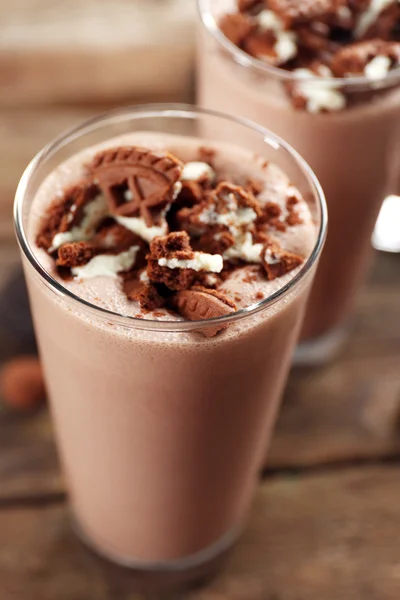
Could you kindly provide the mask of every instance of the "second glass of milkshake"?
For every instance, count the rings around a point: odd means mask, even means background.
[[[358,2],[331,0],[316,2],[281,0],[197,0],[202,23],[198,49],[198,99],[200,105],[252,119],[275,131],[294,146],[305,158],[317,174],[326,195],[329,211],[329,232],[325,249],[311,294],[297,353],[298,363],[315,364],[324,362],[335,355],[346,336],[348,318],[371,257],[371,235],[382,201],[386,195],[398,193],[398,173],[400,166],[400,7],[398,0],[365,0]]]
[[[84,540],[103,555],[119,563],[139,569],[183,572],[207,564],[231,544],[243,525],[254,492],[259,468],[269,442],[298,331],[326,232],[326,211],[322,191],[311,170],[295,151],[266,130],[249,122],[183,106],[165,106],[124,109],[92,120],[51,143],[31,162],[20,183],[15,202],[15,221],[62,463],[77,527]]]

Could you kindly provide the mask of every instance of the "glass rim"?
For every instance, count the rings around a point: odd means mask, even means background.
[[[365,91],[365,88],[372,89],[380,89],[388,87],[400,81],[400,66],[389,71],[384,77],[377,79],[370,79],[366,76],[338,77],[301,77],[301,79],[292,72],[275,66],[253,57],[228,40],[221,31],[214,17],[209,9],[211,0],[196,0],[198,13],[202,24],[209,35],[232,56],[233,60],[243,67],[250,67],[264,74],[286,82],[316,83],[333,88],[355,88],[350,91]]]
[[[25,257],[46,285],[52,292],[73,305],[77,304],[87,312],[102,317],[107,321],[127,327],[144,330],[156,330],[168,332],[187,331],[196,331],[218,325],[225,326],[261,312],[283,298],[304,279],[316,262],[324,245],[327,231],[327,207],[324,194],[318,179],[308,164],[296,150],[278,136],[248,119],[231,116],[218,111],[200,108],[187,104],[148,104],[124,107],[105,112],[93,117],[62,133],[40,150],[27,166],[17,187],[14,204],[14,227],[18,243]],[[23,221],[23,213],[29,182],[35,171],[56,152],[70,142],[97,129],[99,125],[118,123],[131,119],[135,114],[137,118],[162,117],[178,117],[190,119],[200,115],[213,117],[244,126],[263,136],[263,141],[276,150],[282,149],[288,157],[298,165],[307,182],[320,210],[320,221],[316,239],[313,249],[297,274],[284,286],[263,300],[230,314],[205,320],[191,321],[150,320],[117,313],[91,303],[75,294],[52,276],[41,264],[31,248]]]

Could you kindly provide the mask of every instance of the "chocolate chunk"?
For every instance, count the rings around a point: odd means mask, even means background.
[[[200,183],[193,181],[182,181],[182,188],[177,198],[176,203],[179,207],[190,206],[189,207],[201,201],[204,196],[204,191]]]
[[[231,210],[230,204],[232,199],[237,203],[238,208],[252,208],[258,217],[262,214],[262,209],[260,203],[256,200],[252,194],[248,192],[240,186],[227,182],[220,182],[216,189],[211,195],[212,200],[215,204],[216,210],[222,213],[230,212]]]
[[[69,267],[69,268],[82,266],[86,264],[100,252],[99,247],[92,243],[84,242],[70,242],[72,243],[67,243],[60,247],[58,251],[58,257],[55,264],[59,267]]]
[[[244,190],[249,193],[256,197],[263,191],[264,187],[264,182],[260,180],[253,179],[249,179],[243,187]]]
[[[142,283],[135,272],[135,276],[124,280],[123,285],[123,289],[128,299],[138,301],[141,308],[148,311],[153,311],[166,305],[167,298],[162,295],[156,285],[149,283]]]
[[[247,53],[256,58],[267,62],[273,64],[277,62],[278,58],[275,46],[277,39],[273,31],[267,30],[263,31],[255,31],[248,35],[243,42],[243,48]]]
[[[303,224],[303,220],[300,215],[296,209],[296,207],[299,203],[299,199],[295,196],[289,196],[286,202],[287,214],[286,221],[287,225],[292,226]]]
[[[168,152],[163,154],[137,147],[121,147],[106,150],[97,154],[88,168],[105,194],[112,213],[127,216],[141,216],[149,227],[156,224],[161,210],[174,199],[174,185],[180,178],[183,164]]]
[[[261,253],[262,262],[268,281],[282,276],[294,269],[304,262],[301,256],[286,251],[281,247],[279,243],[270,240],[265,244]]]
[[[228,243],[230,244],[232,237],[221,236],[222,232],[230,233],[228,221],[232,221],[232,225],[235,226],[235,218],[239,210],[248,208],[253,210],[256,218],[262,215],[262,209],[260,204],[251,193],[245,191],[242,187],[231,184],[227,182],[220,182],[216,189],[211,191],[206,195],[204,200],[190,208],[184,208],[178,211],[176,218],[180,228],[192,234],[193,236],[201,238],[201,249],[206,248],[224,246]],[[221,223],[221,216],[222,220],[225,215],[227,224]]]
[[[173,232],[166,236],[158,237],[153,240],[150,246],[150,249],[152,258],[168,258],[189,259],[193,257],[193,252],[190,243],[190,239],[186,232]]]
[[[84,241],[65,243],[59,248],[56,263],[57,267],[66,267],[70,268],[82,266],[86,264],[98,254],[119,254],[127,250],[133,246],[139,246],[140,249],[136,257],[135,264],[135,270],[144,264],[147,248],[145,242],[136,235],[119,224],[112,223],[102,227],[93,237],[89,243]]]
[[[194,287],[191,289],[178,292],[173,299],[173,305],[184,318],[191,321],[198,321],[222,316],[236,312],[236,305],[222,293],[211,290],[201,287]],[[207,337],[213,337],[225,327],[212,327],[201,331]]]
[[[86,205],[96,198],[99,193],[99,188],[88,179],[84,179],[75,185],[68,187],[65,191],[61,199],[54,202],[49,208],[47,212],[46,217],[43,221],[36,239],[36,244],[40,247],[49,250],[52,244],[52,240],[57,233],[62,233],[68,231],[73,227],[79,225],[83,217],[83,210]]]
[[[354,43],[345,47],[338,51],[333,60],[331,66],[333,73],[338,77],[344,77],[348,75],[360,75],[364,74],[366,66],[375,58],[379,56],[386,57],[390,60],[390,68],[400,65],[400,42],[387,42],[377,39]]]
[[[251,18],[243,14],[226,14],[221,19],[219,23],[219,27],[221,31],[229,41],[238,46],[241,47],[244,42],[249,35],[256,30],[257,26]]]
[[[328,51],[332,47],[332,43],[329,38],[330,32],[330,27],[324,23],[311,23],[308,25],[304,25],[297,28],[296,31],[298,37],[299,45],[303,48],[316,53],[320,53]]]
[[[198,250],[212,254],[218,254],[223,255],[227,249],[234,245],[235,239],[231,233],[221,228],[221,226],[216,226],[205,232],[199,239],[194,242],[194,247]]]
[[[102,226],[93,238],[92,242],[97,245],[103,250],[112,253],[119,253],[124,251],[133,246],[139,246],[143,251],[147,251],[147,246],[143,239],[125,227],[115,222],[110,223]]]
[[[267,225],[274,228],[283,231],[287,230],[285,224],[282,218],[282,210],[280,206],[276,203],[272,202],[267,202],[263,207],[263,211],[257,222],[258,225]]]
[[[186,268],[181,268],[171,269],[166,266],[160,266],[158,261],[162,258],[168,259],[189,260],[193,259],[194,253],[190,243],[190,238],[186,232],[180,232],[172,232],[166,236],[154,238],[150,246],[150,252],[147,256],[147,274],[151,282],[161,284],[172,290],[184,290],[189,288],[195,280],[196,274],[194,270]]]

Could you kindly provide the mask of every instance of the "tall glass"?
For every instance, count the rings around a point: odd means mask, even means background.
[[[270,437],[297,333],[326,232],[326,211],[322,191],[311,170],[295,151],[268,131],[249,122],[185,106],[166,105],[124,109],[96,118],[55,140],[36,156],[21,179],[15,201],[15,226],[21,250],[39,347],[47,384],[58,443],[75,520],[84,539],[100,553],[122,564],[147,569],[185,569],[208,562],[232,542],[242,525],[254,491],[258,471]],[[28,231],[32,201],[44,180],[60,163],[83,149],[121,134],[147,130],[200,137],[212,131],[215,140],[226,140],[254,150],[286,171],[303,194],[314,215],[317,228],[314,250],[294,279],[266,300],[228,316],[199,322],[148,321],[115,314],[85,302],[52,278],[39,262]],[[204,337],[200,332],[220,324],[227,328],[216,337]]]
[[[198,103],[208,108],[223,109],[232,114],[249,118],[275,131],[297,149],[313,168],[324,190],[329,208],[329,231],[325,248],[311,294],[301,335],[301,342],[296,355],[300,362],[311,363],[323,362],[333,356],[341,344],[357,290],[364,279],[371,256],[371,235],[382,201],[387,194],[398,192],[400,161],[400,67],[378,83],[364,78],[326,79],[318,78],[318,85],[346,92],[349,107],[339,112],[313,114],[294,108],[284,86],[299,81],[292,73],[269,65],[248,55],[227,40],[219,31],[218,20],[221,15],[235,10],[237,0],[197,0],[202,24],[199,37],[198,54]],[[315,78],[308,83],[315,86]]]

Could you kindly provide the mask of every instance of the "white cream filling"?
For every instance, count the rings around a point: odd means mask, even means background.
[[[64,244],[67,243],[79,241],[86,241],[92,237],[98,224],[104,218],[109,214],[108,207],[105,197],[103,195],[99,195],[84,207],[83,212],[83,218],[80,224],[65,232],[57,233],[52,240],[51,248],[48,250],[51,252],[57,249]],[[76,210],[76,206],[72,206],[68,218],[70,222],[73,218],[73,214]]]
[[[140,277],[139,278],[142,283],[149,283],[150,281],[150,280],[146,271],[143,271],[140,275]]]
[[[137,235],[147,242],[150,243],[155,237],[160,236],[166,235],[168,232],[168,226],[166,221],[162,221],[161,225],[157,226],[147,226],[143,218],[141,217],[129,217],[115,216],[116,222],[123,226]]]
[[[115,277],[119,272],[129,270],[134,265],[139,247],[140,246],[133,246],[127,250],[117,255],[110,255],[104,254],[98,255],[91,259],[87,264],[80,267],[73,267],[71,271],[75,278],[86,279],[100,276]]]
[[[383,78],[387,75],[390,70],[391,66],[391,61],[389,57],[381,55],[380,57],[379,55],[375,57],[365,66],[364,73],[367,78],[373,80],[378,80]]]
[[[214,273],[220,273],[223,268],[223,258],[220,254],[213,255],[201,252],[194,252],[194,257],[191,259],[182,259],[170,258],[172,259],[162,258],[158,259],[159,266],[163,267],[167,267],[171,269],[191,269],[197,271],[206,271]]]
[[[173,187],[173,200],[175,200],[181,191],[182,189],[182,185],[181,181],[176,181]]]
[[[297,78],[315,78],[316,81],[298,82],[295,89],[306,99],[306,105],[307,111],[314,114],[326,110],[332,112],[339,111],[345,108],[346,104],[346,96],[337,89],[332,88],[322,81],[318,81],[318,77],[310,69],[298,69],[293,72]]]
[[[342,5],[344,6],[340,6],[337,10],[337,14],[342,21],[344,21],[348,20],[352,18],[352,13],[349,7]]]
[[[212,181],[215,179],[215,173],[211,166],[204,162],[197,161],[193,161],[185,164],[181,176],[181,181],[196,181],[204,177]]]
[[[257,216],[256,212],[251,207],[239,208],[233,193],[230,193],[225,199],[228,212],[224,213],[218,213],[214,206],[205,209],[199,216],[199,221],[207,225],[222,225],[227,227],[233,235],[238,235],[240,228],[250,224],[256,220]]]
[[[261,29],[273,31],[276,37],[276,41],[274,47],[278,60],[279,64],[285,63],[296,56],[298,51],[296,34],[293,32],[285,31],[283,22],[272,10],[263,10],[257,17],[258,23]],[[266,60],[270,61],[270,57],[266,57]]]
[[[217,284],[218,282],[218,278],[214,275],[210,274],[206,276],[206,281],[207,285],[212,286]]]
[[[361,38],[367,31],[376,21],[381,13],[382,12],[393,3],[393,0],[371,0],[370,4],[366,10],[361,14],[354,30],[354,34],[356,38]]]
[[[264,259],[267,264],[272,265],[277,264],[281,261],[279,259],[274,257],[270,248],[267,248],[264,255]]]
[[[246,232],[237,238],[235,244],[226,250],[223,255],[223,258],[228,259],[241,259],[250,263],[261,263],[261,252],[264,245],[260,243],[254,244],[252,236],[250,232]]]

